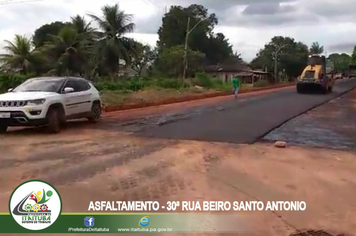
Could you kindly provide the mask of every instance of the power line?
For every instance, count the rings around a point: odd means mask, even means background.
[[[2,3],[13,2],[13,0],[9,1],[11,0],[7,0],[3,1],[0,1],[0,3]]]
[[[161,6],[157,4],[157,3],[152,0],[145,0],[152,4],[156,6],[158,8],[162,7]]]
[[[148,0],[142,0],[145,4],[150,5],[154,5],[157,9],[158,6],[152,2]]]
[[[153,0],[141,0],[144,2],[150,5],[151,5],[155,6],[158,10],[162,10],[163,8],[167,9],[166,8],[159,4],[158,4]]]
[[[16,4],[31,3],[45,1],[43,0],[7,0],[3,1],[0,1],[0,6],[4,6]]]

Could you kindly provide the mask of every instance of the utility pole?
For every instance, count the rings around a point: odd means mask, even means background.
[[[184,58],[183,62],[184,66],[183,75],[183,79],[186,79],[186,75],[188,67],[188,59],[187,55],[188,47],[188,42],[190,33],[201,23],[208,19],[204,19],[200,21],[196,24],[190,29],[190,17],[188,17],[187,29],[186,34],[185,43],[184,54]]]
[[[286,44],[281,46],[275,51],[274,55],[275,53],[274,57],[275,61],[274,59],[274,68],[275,82],[278,82],[278,67],[277,69],[278,65],[277,66],[278,62],[278,54],[282,48],[283,48],[288,45]]]
[[[190,17],[188,17],[188,21],[187,26],[185,42],[184,54],[183,67],[184,65],[183,76],[183,80],[186,79],[186,74],[188,67],[188,60],[187,56],[188,44],[189,35],[190,23]]]
[[[278,69],[277,66],[278,60],[277,56],[278,58],[277,54],[279,53],[275,52],[275,57],[274,68],[275,82],[276,84],[277,82],[278,78],[277,80],[278,74]]]

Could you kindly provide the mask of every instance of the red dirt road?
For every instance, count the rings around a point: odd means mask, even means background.
[[[270,144],[243,145],[209,142],[170,140],[138,137],[116,129],[108,129],[101,126],[79,125],[64,130],[59,134],[50,136],[44,132],[31,129],[0,136],[0,212],[8,212],[8,201],[11,193],[19,184],[32,179],[41,179],[53,185],[61,195],[63,203],[63,212],[88,212],[89,201],[113,201],[156,200],[163,204],[167,201],[185,200],[198,201],[305,201],[307,205],[306,211],[301,212],[279,211],[246,212],[232,213],[238,216],[245,215],[247,220],[238,222],[250,228],[239,235],[268,236],[286,236],[298,230],[311,229],[328,231],[334,234],[356,235],[356,180],[354,176],[356,169],[356,152],[300,147],[288,147],[284,149],[276,149]],[[175,104],[168,106],[139,110],[136,115],[143,115],[163,109],[179,109],[183,104]],[[111,118],[126,119],[130,115],[121,112],[108,114]],[[339,114],[355,114],[347,107],[342,107],[345,111]],[[231,96],[215,100],[231,99]],[[204,101],[195,101],[188,104],[200,103]]]
[[[276,149],[267,144],[239,145],[190,141],[172,141],[138,138],[121,132],[84,129],[71,129],[50,138],[45,135],[16,135],[10,136],[1,142],[0,197],[0,212],[7,212],[9,196],[16,186],[27,180],[36,179],[47,181],[56,187],[60,193],[63,201],[63,212],[88,212],[89,201],[156,200],[162,202],[179,200],[212,201],[216,200],[231,201],[303,201],[307,202],[307,210],[303,212],[252,212],[234,213],[253,217],[247,223],[252,226],[249,231],[240,235],[288,235],[298,229],[321,229],[344,233],[356,232],[356,207],[355,199],[356,193],[354,173],[356,172],[356,154],[351,152],[292,147],[285,149]]]

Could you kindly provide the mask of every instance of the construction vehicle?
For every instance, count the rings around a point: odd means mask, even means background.
[[[349,65],[348,72],[348,76],[349,78],[356,77],[356,65]]]
[[[315,55],[311,55],[308,60],[308,65],[303,71],[301,75],[298,79],[297,88],[297,93],[303,93],[308,90],[317,89],[321,91],[325,94],[332,92],[335,81],[334,74],[335,74],[333,62],[326,59],[325,56]]]

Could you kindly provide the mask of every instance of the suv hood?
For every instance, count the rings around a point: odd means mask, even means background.
[[[21,101],[28,100],[41,99],[54,96],[58,96],[58,94],[53,92],[8,92],[10,93],[0,94],[0,101]]]

